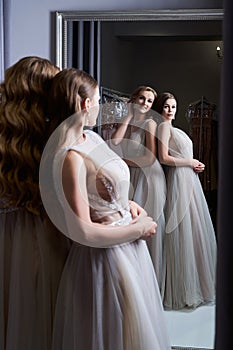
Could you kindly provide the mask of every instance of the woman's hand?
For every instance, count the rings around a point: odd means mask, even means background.
[[[145,210],[138,204],[136,202],[129,200],[129,205],[131,214],[133,219],[137,218],[138,216],[144,212],[146,214]]]
[[[197,173],[203,172],[205,168],[205,165],[203,163],[199,162],[198,165],[193,168],[193,170]]]
[[[128,112],[126,118],[126,119],[129,123],[133,117],[134,113],[134,104],[132,103],[128,103]]]
[[[196,159],[192,159],[191,161],[191,165],[194,171],[197,173],[203,172],[205,168],[205,165],[198,160]]]
[[[154,235],[155,235],[157,227],[157,225],[155,221],[150,217],[147,215],[146,211],[139,206],[142,210],[140,214],[134,219],[133,218],[132,224],[136,223],[141,225],[142,226],[141,231],[142,233],[140,239],[144,239],[145,240],[149,238]],[[133,202],[133,203],[137,204],[134,202]]]
[[[156,222],[150,217],[148,216],[146,216],[141,219],[144,227],[143,233],[141,237],[141,239],[147,240],[147,239],[156,234],[157,226]]]

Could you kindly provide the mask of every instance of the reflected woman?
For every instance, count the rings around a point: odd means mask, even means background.
[[[162,247],[165,224],[164,213],[164,207],[166,196],[166,184],[163,170],[157,158],[157,145],[156,140],[157,124],[155,120],[156,114],[152,109],[157,97],[157,93],[153,88],[146,86],[140,86],[132,93],[128,103],[128,113],[122,122],[112,136],[112,144],[121,146],[124,161],[128,164],[130,171],[130,177],[131,185],[130,198],[139,203],[158,224],[156,236],[152,237],[147,241],[149,250],[152,258],[159,285],[161,288],[162,266]]]
[[[162,296],[164,307],[167,309],[195,308],[200,305],[207,304],[215,302],[216,245],[216,241],[215,234],[208,207],[201,185],[198,174],[204,170],[204,164],[198,160],[193,158],[193,145],[191,140],[186,133],[179,129],[172,126],[172,122],[175,117],[177,109],[177,101],[173,94],[166,92],[158,96],[157,102],[155,108],[163,117],[163,121],[158,128],[158,152],[160,162],[166,167],[167,195],[165,214],[166,222],[166,228],[164,242],[164,271],[162,285]]]

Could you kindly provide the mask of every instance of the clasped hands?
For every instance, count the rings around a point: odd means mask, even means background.
[[[157,224],[147,213],[144,209],[135,202],[130,200],[129,203],[130,210],[132,217],[132,223],[136,222],[140,222],[142,225],[142,234],[140,238],[145,240],[156,234]]]
[[[199,160],[193,159],[193,170],[197,173],[203,172],[205,168],[205,165],[201,162]]]

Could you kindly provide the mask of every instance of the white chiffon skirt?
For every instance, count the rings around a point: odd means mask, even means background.
[[[102,248],[92,248],[73,244],[63,273],[58,296],[55,318],[55,324],[53,342],[53,350],[143,350],[166,350],[171,349],[169,339],[166,328],[161,298],[151,259],[145,241],[140,240],[133,242],[106,249]]]
[[[135,167],[130,167],[130,177],[131,185],[130,198],[132,199],[144,208],[147,212],[157,223],[157,230],[155,235],[147,240],[148,247],[152,260],[160,289],[161,289],[163,270],[162,272],[163,258],[163,244],[165,229],[165,217],[164,210],[166,198],[166,179],[162,168],[158,160],[156,159],[152,166],[143,168]]]
[[[168,197],[166,207],[166,232],[164,238],[164,251],[162,293],[163,304],[166,309],[180,309],[185,307],[194,308],[202,304],[213,304],[215,301],[217,247],[215,234],[208,207],[198,175],[195,174],[191,168],[185,167],[180,167],[176,168],[171,168],[168,173]]]

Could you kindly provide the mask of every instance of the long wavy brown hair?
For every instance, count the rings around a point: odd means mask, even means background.
[[[5,79],[0,85],[0,197],[5,206],[10,207],[22,207],[35,214],[38,214],[41,202],[39,188],[39,165],[43,149],[47,139],[47,133],[48,123],[46,119],[47,100],[47,96],[51,79],[59,72],[59,68],[46,59],[34,56],[29,56],[21,59],[5,71]]]

